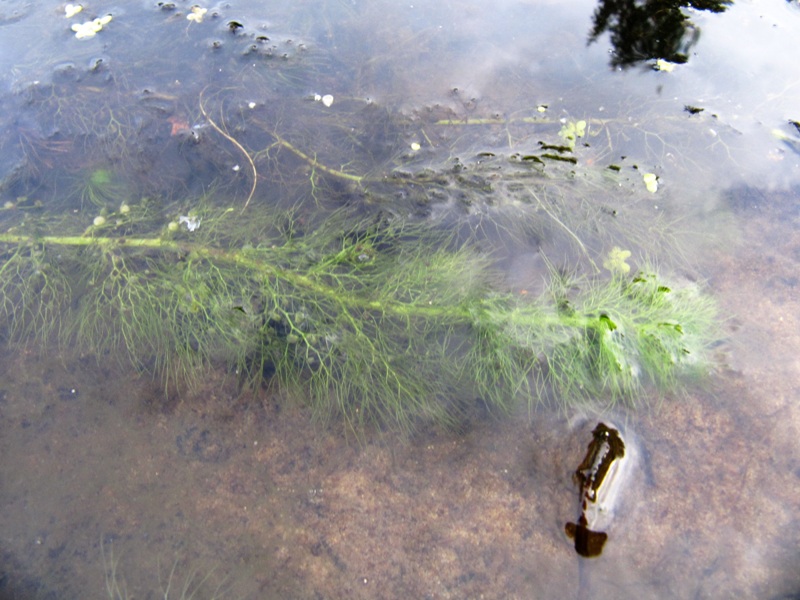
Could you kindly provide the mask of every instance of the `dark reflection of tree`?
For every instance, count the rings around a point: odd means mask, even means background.
[[[615,67],[626,67],[645,60],[662,59],[677,63],[685,63],[688,59],[689,51],[697,42],[700,36],[700,29],[693,24],[683,9],[689,8],[720,13],[726,10],[733,0],[601,0],[593,16],[594,25],[590,39],[590,43],[599,38],[605,31],[609,31],[614,51],[611,63]]]

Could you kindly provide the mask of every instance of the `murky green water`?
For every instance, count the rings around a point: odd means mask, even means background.
[[[798,304],[800,136],[800,72],[794,50],[800,19],[797,2],[733,3],[716,12],[661,7],[660,20],[620,22],[618,3],[552,2],[450,3],[240,2],[217,5],[178,3],[88,4],[68,18],[64,6],[16,2],[0,7],[0,199],[4,290],[32,290],[6,317],[0,361],[0,598],[237,598],[719,598],[789,598],[800,593],[798,535],[800,330]],[[460,410],[455,431],[424,423],[406,438],[385,420],[354,439],[336,412],[326,425],[308,403],[290,401],[286,387],[242,386],[242,372],[280,378],[244,349],[241,362],[228,361],[229,343],[252,343],[253,316],[270,309],[300,321],[312,308],[248,296],[253,276],[237,278],[210,319],[225,315],[227,335],[187,333],[183,355],[165,368],[189,376],[165,389],[159,376],[173,343],[123,309],[119,323],[140,323],[152,343],[100,321],[59,321],[41,305],[75,312],[114,273],[130,270],[143,282],[165,267],[150,254],[112,250],[114,269],[82,279],[79,261],[97,251],[81,239],[174,240],[171,269],[200,262],[199,247],[216,247],[216,258],[248,265],[245,252],[271,239],[300,240],[294,253],[275,254],[275,266],[319,264],[312,241],[321,224],[343,214],[360,218],[433,224],[445,249],[467,244],[504,274],[491,291],[536,298],[553,269],[604,283],[621,261],[634,272],[656,266],[682,289],[696,288],[717,301],[720,319],[711,375],[672,394],[643,388],[631,408],[599,392],[581,406],[511,404],[507,415],[458,385],[437,405]],[[580,511],[573,477],[598,418],[618,423],[639,458],[618,502],[602,557],[580,560],[563,529]],[[394,248],[385,237],[342,236],[353,273],[363,272]],[[170,322],[193,323],[216,292],[199,293],[187,274]],[[461,357],[465,328],[431,334],[444,354]],[[609,28],[588,42],[601,8],[609,11]],[[276,315],[271,331],[285,343],[293,331]],[[51,263],[33,240],[42,235],[61,236],[46,243]],[[399,301],[427,294],[424,278]],[[411,347],[429,332],[417,325],[407,343]],[[417,362],[426,377],[438,367],[434,360]],[[478,275],[463,269],[453,289]],[[133,339],[148,352],[124,351]],[[219,243],[242,249],[224,257]],[[339,340],[315,330],[329,347]],[[111,288],[120,298],[136,287]]]

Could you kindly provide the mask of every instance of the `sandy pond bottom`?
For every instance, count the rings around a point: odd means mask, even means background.
[[[710,387],[623,418],[640,446],[642,459],[623,496],[602,557],[586,562],[579,578],[579,560],[563,532],[564,523],[577,517],[577,493],[570,476],[582,458],[597,418],[567,418],[547,411],[528,418],[487,418],[462,433],[426,432],[406,442],[387,435],[369,437],[360,445],[336,432],[313,428],[303,410],[277,407],[269,398],[238,397],[216,380],[179,402],[168,402],[152,382],[102,371],[95,362],[17,350],[0,355],[0,598],[107,598],[106,577],[112,563],[130,598],[161,598],[172,573],[171,599],[190,578],[199,598],[311,598],[788,598],[800,593],[800,443],[800,322],[797,275],[800,244],[796,230],[777,231],[764,220],[752,219],[744,237],[782,240],[781,244],[749,243],[737,254],[720,258],[711,284],[729,321],[730,342],[724,349],[725,366]]]

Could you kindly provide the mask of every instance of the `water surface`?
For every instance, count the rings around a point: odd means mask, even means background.
[[[542,283],[542,256],[587,270],[616,244],[631,249],[635,269],[651,259],[682,279],[701,282],[720,305],[722,335],[711,379],[678,394],[609,414],[540,407],[533,413],[476,416],[457,433],[426,427],[410,438],[371,431],[360,442],[312,422],[307,410],[262,392],[243,393],[221,369],[182,394],[165,394],[160,382],[108,358],[35,343],[8,345],[0,355],[0,531],[0,596],[14,598],[157,597],[170,581],[199,586],[198,597],[289,598],[519,598],[542,597],[648,598],[792,597],[800,592],[798,524],[800,332],[798,304],[800,133],[800,73],[795,50],[800,10],[795,2],[732,3],[719,13],[683,9],[691,22],[682,46],[687,61],[657,68],[658,56],[640,55],[631,63],[605,32],[589,43],[596,3],[509,2],[460,3],[238,2],[209,6],[202,19],[190,20],[191,3],[92,4],[68,19],[62,5],[6,4],[0,14],[2,193],[2,230],[23,225],[27,211],[53,210],[89,226],[104,204],[117,211],[118,193],[137,205],[146,197],[164,226],[210,190],[241,207],[252,187],[245,156],[213,131],[203,110],[255,155],[278,135],[331,169],[374,177],[371,195],[341,177],[317,177],[308,160],[284,150],[260,155],[253,210],[300,206],[307,218],[353,204],[457,224],[512,255],[498,256],[512,285],[533,290]],[[395,188],[379,179],[438,171],[478,173],[488,164],[513,169],[559,137],[562,126],[582,120],[588,131],[569,154],[576,162],[548,162],[549,192],[586,246],[583,251],[558,224],[507,240],[522,191],[501,184],[467,204],[451,186]],[[621,501],[603,556],[581,564],[562,528],[577,516],[578,498],[571,476],[600,417],[624,424],[642,457]],[[101,170],[115,174],[110,196],[95,201],[80,189]],[[69,26],[107,14],[114,16],[94,37],[78,40]],[[657,175],[658,190],[647,191],[644,173]]]

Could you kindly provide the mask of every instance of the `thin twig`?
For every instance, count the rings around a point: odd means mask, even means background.
[[[244,205],[242,211],[246,210],[255,192],[257,184],[257,170],[255,164],[247,150],[234,138],[217,125],[206,111],[203,105],[203,90],[200,94],[199,106],[202,114],[212,127],[216,131],[234,145],[246,158],[252,170],[252,184],[250,192]]]
[[[551,212],[541,200],[538,196],[530,187],[526,186],[525,188],[528,192],[538,203],[543,210],[574,239],[586,257],[594,268],[596,273],[600,273],[600,270],[590,255],[586,247],[579,237],[566,225],[562,221],[558,219],[556,215]]]
[[[274,132],[269,132],[275,139],[277,144],[287,149],[308,163],[314,168],[318,168],[328,174],[336,177],[361,183],[364,179],[364,176],[351,174],[346,172],[329,167],[324,164],[319,162],[316,158],[308,155]]]

